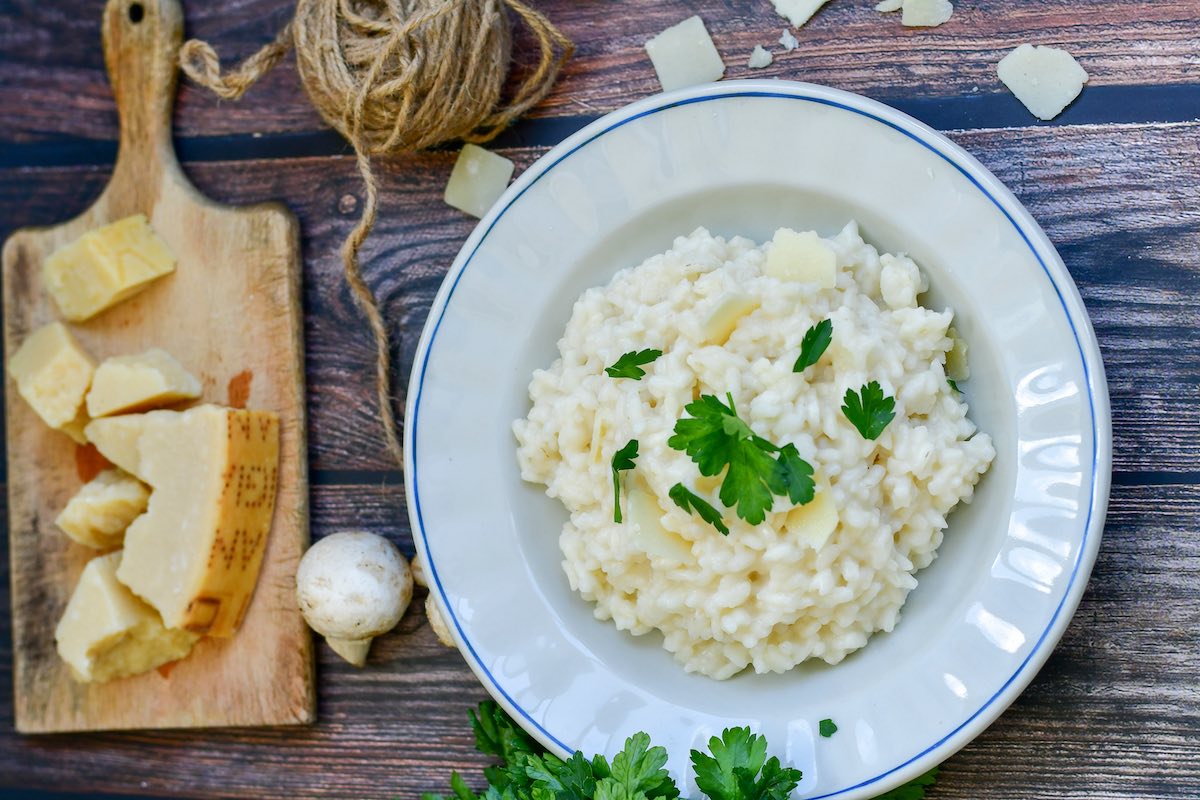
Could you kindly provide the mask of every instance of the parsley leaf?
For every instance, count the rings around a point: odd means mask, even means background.
[[[645,349],[641,351],[630,351],[620,356],[614,365],[605,368],[605,372],[612,378],[625,378],[639,380],[647,373],[640,366],[655,362],[664,352],[657,349]]]
[[[696,513],[706,522],[712,525],[723,535],[729,535],[729,529],[723,522],[720,512],[702,498],[689,490],[681,483],[677,483],[669,491],[669,497],[680,508],[689,513]]]
[[[710,800],[786,800],[802,778],[800,770],[782,767],[777,757],[766,760],[766,738],[751,733],[748,727],[725,729],[720,738],[712,737],[709,742],[710,755],[696,750],[691,750],[691,758],[696,776],[696,785]]]
[[[852,389],[847,389],[842,408],[843,413],[865,439],[876,440],[895,416],[894,412],[895,400],[891,397],[885,396],[878,382],[872,381],[861,388],[861,394],[856,394]]]
[[[760,524],[773,505],[773,494],[788,495],[795,502],[808,502],[795,498],[811,497],[811,488],[804,490],[804,481],[811,478],[811,468],[799,456],[794,447],[784,450],[756,435],[739,416],[731,394],[727,394],[728,407],[713,395],[704,395],[684,407],[691,418],[678,419],[668,443],[670,447],[687,453],[697,465],[702,475],[715,476],[726,470],[718,496],[726,507],[735,507],[738,516],[752,525]]]
[[[877,800],[921,800],[925,797],[926,789],[934,784],[938,775],[939,767],[934,768],[913,780],[874,799]]]
[[[836,724],[829,718],[819,721],[819,733],[822,738],[830,738],[837,732],[838,728]]]
[[[952,390],[957,394],[961,394],[962,393],[955,380],[947,377],[947,383]]]
[[[634,468],[639,444],[636,439],[632,439],[614,454],[611,464],[614,492],[614,523],[621,523],[623,519],[620,506],[620,472]]]
[[[831,319],[825,319],[807,330],[801,342],[801,352],[793,367],[793,372],[799,373],[816,364],[831,342],[832,338],[832,323]]]
[[[673,799],[679,796],[679,792],[665,767],[668,757],[665,748],[650,745],[650,738],[645,732],[639,732],[628,738],[623,749],[612,760],[610,777],[604,778],[601,783],[610,781],[627,790],[629,797],[661,798]]]

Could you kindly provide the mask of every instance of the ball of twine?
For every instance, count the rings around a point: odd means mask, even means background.
[[[361,217],[341,250],[346,280],[373,333],[377,348],[376,379],[380,414],[389,451],[403,465],[402,450],[397,433],[391,388],[389,335],[374,297],[361,275],[358,254],[377,217],[377,186],[369,158],[374,155],[407,152],[454,140],[482,142],[492,138],[545,96],[574,47],[569,40],[539,12],[517,0],[298,0],[294,17],[272,41],[235,68],[222,74],[219,58],[210,44],[192,39],[180,51],[180,67],[188,77],[226,99],[238,99],[294,47],[302,85],[321,117],[353,145],[366,196]],[[539,59],[505,103],[503,94],[510,61],[511,37],[509,9],[530,29],[539,47]]]

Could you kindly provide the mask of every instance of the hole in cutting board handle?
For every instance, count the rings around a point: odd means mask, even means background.
[[[144,17],[145,8],[140,2],[134,2],[129,7],[128,13],[131,23],[136,24],[140,23]]]

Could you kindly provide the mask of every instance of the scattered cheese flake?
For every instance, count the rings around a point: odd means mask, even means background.
[[[474,144],[465,144],[453,168],[445,190],[444,201],[451,206],[473,216],[482,218],[503,193],[514,171],[513,162]]]
[[[1088,74],[1067,51],[1051,47],[1022,44],[998,63],[998,75],[1011,92],[1037,117],[1044,120],[1050,120],[1057,116],[1079,95],[1089,78]]]
[[[760,69],[769,66],[773,60],[772,54],[760,45],[756,45],[748,61],[747,66],[752,69]]]
[[[830,0],[772,0],[777,13],[787,19],[794,26],[798,28],[804,25],[822,6]]]
[[[645,46],[664,92],[698,84],[719,80],[724,74],[725,66],[700,16],[693,16],[661,32],[646,42]]]
[[[888,13],[897,11],[901,9],[903,4],[903,0],[882,0],[875,6],[875,10],[881,13]]]
[[[799,45],[799,40],[791,33],[790,29],[785,28],[779,40],[779,44],[787,51],[794,51]]]
[[[953,6],[950,0],[903,0],[902,7],[902,25],[910,27],[936,27],[946,22],[951,18],[953,11]]]

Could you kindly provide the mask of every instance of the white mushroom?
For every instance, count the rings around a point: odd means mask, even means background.
[[[324,636],[332,649],[350,663],[360,667],[364,664],[372,639],[392,629],[399,621],[413,596],[413,578],[407,562],[396,547],[384,538],[370,532],[339,532],[323,538],[310,547],[301,560],[296,575],[298,604],[305,619],[314,630]]]
[[[439,641],[447,647],[454,648],[455,644],[447,622],[434,601],[432,593],[426,597],[424,606],[429,624]]]

